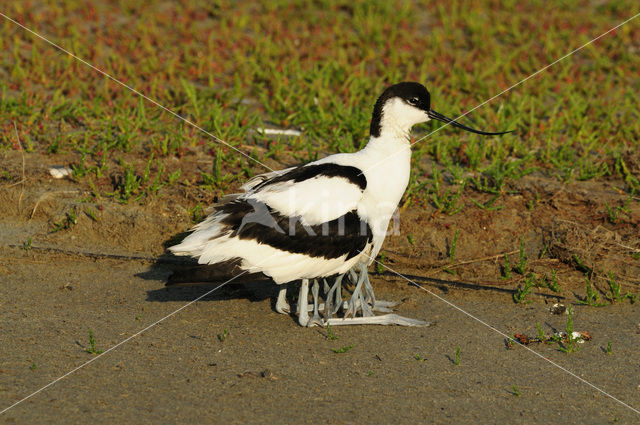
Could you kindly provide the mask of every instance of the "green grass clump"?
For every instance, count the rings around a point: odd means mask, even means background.
[[[571,306],[568,306],[568,316],[565,329],[566,335],[566,343],[560,345],[559,348],[562,351],[568,354],[574,352],[579,351],[580,347],[576,344],[582,338],[573,336],[573,314]]]
[[[327,338],[330,340],[337,340],[339,337],[334,333],[332,328],[331,328],[330,324],[327,323]]]
[[[227,339],[229,335],[229,329],[225,328],[221,334],[218,334],[218,337],[219,341],[224,343]]]
[[[339,348],[333,349],[333,352],[338,354],[347,352],[354,347],[354,344],[350,344],[350,345]]]
[[[73,209],[65,214],[65,218],[61,220],[52,223],[52,228],[49,233],[54,233],[58,232],[62,230],[67,230],[78,223],[78,218],[75,209]],[[31,244],[29,241],[28,247],[31,248]]]
[[[519,286],[514,293],[513,298],[516,303],[523,304],[527,304],[531,303],[531,300],[526,300],[527,295],[531,293],[537,282],[535,277],[533,274],[529,274],[524,280],[524,284]]]
[[[524,237],[521,238],[521,239],[519,251],[519,262],[513,266],[513,270],[522,275],[525,273],[527,264],[527,259],[524,250]]]
[[[606,305],[606,303],[602,303],[598,302],[599,298],[599,294],[593,287],[589,278],[590,277],[585,277],[585,287],[586,293],[583,299],[576,301],[580,304],[592,306],[597,307],[601,307]]]
[[[89,331],[89,341],[90,347],[85,349],[86,352],[90,354],[99,354],[103,353],[103,350],[99,350],[96,345],[96,342],[94,337],[93,332],[90,328]]]
[[[505,253],[504,258],[505,256],[505,263],[503,267],[503,273],[502,278],[505,279],[510,279],[512,276],[511,271],[511,267],[508,253]]]

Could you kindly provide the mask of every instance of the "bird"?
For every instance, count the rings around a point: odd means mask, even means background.
[[[169,248],[174,255],[196,258],[199,264],[235,275],[264,276],[281,286],[276,303],[276,311],[289,314],[291,310],[286,298],[286,283],[301,281],[297,305],[298,323],[302,326],[357,324],[393,324],[411,326],[428,325],[423,321],[390,314],[394,303],[375,299],[367,271],[382,247],[389,223],[408,185],[410,176],[411,144],[410,131],[416,124],[437,120],[466,131],[488,136],[505,134],[509,132],[485,132],[464,125],[431,109],[431,95],[425,86],[416,82],[400,82],[385,89],[374,104],[370,127],[370,136],[367,145],[357,152],[334,154],[306,164],[256,176],[241,186],[242,192],[224,197],[203,222],[196,225],[180,243]],[[343,303],[341,286],[345,277],[356,285],[350,300]],[[318,302],[319,281],[324,281],[325,307]],[[313,306],[307,305],[310,280],[312,284]],[[345,317],[333,317],[341,308]],[[372,311],[380,311],[390,313],[376,316]],[[318,314],[324,309],[325,319]],[[333,286],[326,283],[333,278]]]

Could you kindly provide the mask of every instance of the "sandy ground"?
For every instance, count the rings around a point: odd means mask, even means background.
[[[529,344],[540,357],[520,346],[508,348],[503,336],[427,292],[387,273],[371,275],[379,298],[403,301],[397,313],[434,322],[427,328],[375,327],[334,327],[335,341],[329,338],[326,329],[298,327],[294,317],[276,314],[273,305],[276,285],[240,285],[223,287],[196,303],[186,305],[213,287],[164,288],[173,264],[153,261],[163,254],[166,241],[191,225],[185,210],[168,195],[145,205],[121,205],[106,199],[89,201],[99,214],[96,222],[80,212],[77,224],[66,230],[50,234],[52,225],[72,204],[83,210],[77,199],[86,194],[73,181],[48,178],[41,162],[33,160],[30,180],[24,184],[5,184],[1,192],[0,259],[0,409],[4,409],[91,359],[96,360],[1,415],[1,423],[73,423],[98,421],[116,423],[501,423],[638,423],[640,415],[545,360],[550,360],[636,409],[640,409],[640,302],[598,307],[575,305],[584,292],[584,276],[564,256],[578,248],[593,254],[593,264],[616,268],[626,289],[638,294],[637,265],[614,250],[613,246],[638,244],[636,210],[618,227],[604,224],[599,206],[592,204],[603,188],[587,183],[564,185],[548,180],[523,179],[521,184],[540,194],[538,206],[529,212],[521,195],[506,196],[502,211],[471,209],[452,217],[413,207],[402,212],[402,235],[390,237],[385,246],[388,267],[414,277],[421,286],[504,333],[537,336],[536,323],[548,334],[565,329],[567,315],[553,315],[548,308],[557,301],[573,305],[575,330],[588,332],[593,337],[572,354],[560,352],[557,344]],[[527,251],[532,253],[549,244],[552,255],[529,261],[531,270],[542,275],[553,268],[559,270],[561,293],[535,287],[530,304],[514,304],[513,293],[522,279],[500,280],[500,260],[483,259],[517,249],[521,234],[527,239]],[[454,276],[443,271],[454,229],[460,229],[455,261],[462,262]],[[90,328],[98,350],[106,350],[181,308],[185,308],[102,356],[88,353]],[[3,164],[19,164],[16,157],[4,156]],[[597,235],[598,244],[592,245],[586,235]],[[413,245],[406,241],[408,232],[416,239]],[[456,348],[460,347],[460,362],[456,365]],[[588,227],[581,240],[580,226]],[[351,346],[345,353],[333,350]],[[29,249],[22,247],[31,238]]]

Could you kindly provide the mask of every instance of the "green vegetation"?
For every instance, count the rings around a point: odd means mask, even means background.
[[[64,230],[70,229],[73,225],[77,224],[78,218],[75,209],[65,213],[65,218],[53,223],[50,233],[55,233],[59,231]]]
[[[98,222],[99,220],[99,219],[96,214],[95,210],[94,210],[90,207],[86,207],[84,210],[85,213],[89,218],[95,222]]]
[[[561,338],[558,338],[559,348],[562,351],[568,354],[574,352],[579,351],[580,347],[577,345],[577,341],[581,340],[582,338],[574,336],[572,310],[571,306],[568,306],[568,316],[565,329],[566,335],[566,343],[562,343]]]
[[[334,334],[333,330],[330,325],[331,324],[327,323],[327,338],[330,340],[336,340],[339,338],[338,336]]]
[[[543,330],[539,323],[540,322],[536,322],[536,326],[538,334],[538,338],[541,342],[546,343],[546,337]]]
[[[203,220],[205,218],[205,214],[201,203],[197,203],[194,207],[189,209],[188,211],[190,216],[193,223],[196,224]]]
[[[219,341],[224,343],[229,335],[229,330],[225,328],[222,334],[218,334],[218,337]]]
[[[340,348],[333,349],[333,352],[336,353],[345,353],[354,347],[354,344],[350,344],[352,345],[344,346]]]
[[[534,274],[529,274],[524,280],[524,285],[519,285],[517,289],[513,295],[513,298],[516,303],[527,304],[531,303],[531,300],[525,300],[526,296],[532,292],[533,288],[536,284],[536,280]]]
[[[260,160],[275,169],[315,159],[328,153],[354,151],[366,143],[371,107],[376,96],[390,83],[410,79],[427,83],[436,109],[452,117],[467,111],[638,11],[634,2],[592,5],[531,2],[520,6],[519,14],[495,2],[414,4],[409,2],[267,2],[260,4],[197,1],[183,4],[130,4],[124,9],[97,4],[87,7],[69,0],[48,12],[12,2],[4,13],[20,19],[75,54],[223,140],[223,144],[14,25],[4,19],[0,53],[4,77],[0,83],[0,111],[4,119],[0,150],[18,150],[19,146],[10,122],[14,122],[25,152],[71,158],[72,178],[96,196],[109,195],[119,202],[145,202],[175,185],[224,192],[266,168],[251,159]],[[633,89],[640,58],[626,47],[638,44],[638,30],[627,25],[462,119],[485,129],[517,129],[512,135],[488,138],[448,128],[415,144],[412,155],[413,175],[403,203],[430,204],[443,214],[455,214],[474,204],[485,210],[499,209],[498,199],[514,191],[513,182],[534,171],[563,181],[617,178],[619,188],[631,194],[640,187],[628,154],[637,150],[640,132],[635,123],[640,100]],[[609,223],[619,223],[627,214],[627,204],[605,206]],[[273,126],[303,130],[300,136],[288,137],[263,134],[260,129]],[[210,162],[191,166],[187,173],[180,162],[194,153],[210,158]],[[416,130],[416,140],[439,127],[429,122]],[[91,30],[99,17],[111,23],[99,31]],[[537,18],[543,12],[549,18],[542,27]],[[492,197],[479,203],[477,197],[486,193]],[[455,186],[441,188],[443,178]],[[443,172],[433,167],[433,161],[444,166]]]
[[[521,239],[519,251],[519,261],[518,263],[514,265],[513,270],[522,275],[525,273],[527,264],[527,259],[524,250],[524,237],[521,238]]]
[[[606,305],[606,303],[602,303],[598,302],[599,298],[599,294],[592,286],[590,278],[586,277],[585,279],[586,285],[585,284],[586,294],[583,299],[576,301],[580,304],[592,306],[597,307],[601,307]]]
[[[503,273],[501,277],[503,279],[509,279],[512,277],[511,270],[511,266],[509,261],[509,257],[508,253],[505,253],[504,258],[505,256],[505,263],[502,270]]]
[[[101,350],[97,349],[95,340],[92,329],[89,329],[89,340],[90,348],[86,348],[85,351],[90,354],[99,354],[103,353],[103,350]]]
[[[629,292],[626,292],[623,296],[621,293],[621,284],[617,283],[614,276],[612,272],[608,272],[608,278],[607,282],[610,290],[610,294],[607,294],[607,298],[612,302],[621,302],[628,298],[630,299],[632,303],[635,301],[635,296]]]
[[[453,264],[455,260],[455,252],[458,238],[459,234],[459,230],[457,229],[456,228],[455,234],[453,240],[449,249],[449,261],[452,265]],[[444,267],[444,271],[451,274],[456,274],[455,270],[453,270],[447,267]]]
[[[556,270],[552,270],[552,277],[551,281],[547,280],[546,279],[548,288],[552,290],[554,292],[560,292],[560,288],[558,283],[557,280]]]
[[[387,258],[386,255],[385,251],[381,251],[379,255],[379,258],[376,262],[376,270],[378,274],[382,274],[384,272],[385,268],[385,262]]]

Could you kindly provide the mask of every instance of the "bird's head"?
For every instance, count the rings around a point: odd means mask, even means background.
[[[375,105],[370,130],[371,137],[379,137],[384,131],[390,131],[407,135],[414,125],[434,119],[471,132],[484,135],[501,135],[509,132],[486,132],[474,129],[461,124],[431,109],[431,97],[429,92],[422,84],[414,82],[403,82],[388,87],[378,99]]]

